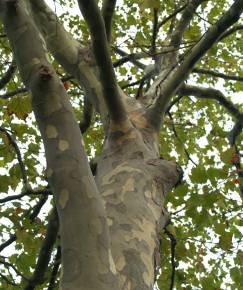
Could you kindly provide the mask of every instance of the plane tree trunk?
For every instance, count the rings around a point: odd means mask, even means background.
[[[0,0],[0,16],[11,44],[23,82],[31,92],[33,109],[45,147],[48,181],[53,191],[59,218],[62,254],[62,268],[61,289],[89,290],[116,289],[149,290],[153,289],[156,272],[160,265],[160,233],[170,220],[165,205],[165,196],[181,181],[182,171],[179,165],[174,162],[161,159],[159,152],[159,133],[164,114],[172,97],[182,85],[195,64],[208,50],[223,32],[238,19],[243,7],[242,1],[236,1],[230,9],[205,35],[184,60],[180,66],[175,66],[177,53],[166,55],[156,61],[158,78],[145,95],[138,99],[131,99],[123,93],[117,84],[108,46],[110,39],[109,13],[112,12],[114,1],[105,1],[104,9],[100,12],[95,0],[78,1],[82,13],[91,33],[92,48],[84,48],[68,34],[56,20],[52,11],[46,6],[45,2],[29,0],[27,7],[22,0],[7,1]],[[92,176],[85,150],[81,132],[65,89],[47,58],[49,50],[67,72],[73,75],[83,87],[88,98],[101,117],[105,131],[103,149],[98,159],[96,173]],[[171,48],[177,48],[184,32],[193,14],[202,1],[192,1],[193,5],[189,7],[180,24],[176,33],[171,36]],[[110,12],[106,14],[106,4]],[[35,289],[31,286],[25,289]]]

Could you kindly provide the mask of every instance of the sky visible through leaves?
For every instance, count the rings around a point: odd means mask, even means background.
[[[243,133],[239,134],[233,145],[229,141],[229,135],[237,120],[229,112],[226,108],[214,100],[184,96],[166,116],[160,135],[161,156],[165,159],[177,161],[184,168],[184,181],[168,197],[167,206],[171,216],[171,223],[167,228],[176,241],[175,254],[176,273],[175,278],[175,289],[212,290],[224,289],[231,290],[242,290],[243,270],[243,244],[242,240],[243,224],[242,200],[243,170],[241,166],[243,150]],[[13,78],[0,93],[0,128],[5,129],[0,132],[0,246],[12,235],[16,235],[17,240],[0,253],[0,271],[3,276],[17,286],[12,285],[0,278],[0,289],[22,289],[26,277],[30,277],[33,271],[41,243],[44,239],[49,212],[52,205],[51,195],[42,208],[35,223],[28,217],[37,204],[40,197],[36,195],[25,196],[21,198],[3,202],[6,197],[23,193],[29,189],[36,191],[46,187],[45,162],[43,145],[33,115],[28,92],[24,91],[9,98],[3,96],[24,87],[17,71]],[[171,14],[174,8],[174,1],[144,0],[119,0],[114,18],[112,45],[113,63],[121,57],[115,53],[115,46],[129,53],[146,52],[151,44],[151,35],[154,8],[159,7],[159,22]],[[196,67],[229,75],[243,76],[243,38],[242,29],[214,45]],[[217,0],[202,4],[186,32],[184,42],[180,49],[182,55],[193,46],[207,29],[230,5],[233,1]],[[50,6],[57,12],[59,20],[63,22],[67,30],[84,45],[88,43],[89,37],[87,28],[81,17],[75,1],[49,1]],[[193,73],[186,83],[205,87],[216,88],[242,112],[242,96],[243,82],[223,79],[208,75]],[[128,86],[143,77],[145,72],[130,62],[116,68],[119,85],[132,97],[136,96],[138,85]],[[162,232],[162,262],[157,284],[158,289],[168,289],[171,276],[171,241],[167,234]],[[102,151],[103,131],[99,116],[94,115],[92,126],[84,136],[87,153],[90,159]],[[78,120],[82,119],[83,101],[83,91],[74,79],[68,82],[67,89]],[[12,61],[12,55],[6,38],[2,37],[0,41],[0,79]],[[161,28],[157,41],[157,47],[166,46],[165,38],[170,26],[170,20]],[[24,182],[14,143],[18,145],[28,181]],[[50,55],[53,65],[61,77],[67,75]],[[147,56],[140,60],[145,65],[152,64],[152,58]],[[54,262],[54,252],[47,275],[50,275]],[[35,289],[47,289],[45,284]],[[0,35],[4,33],[0,25]]]

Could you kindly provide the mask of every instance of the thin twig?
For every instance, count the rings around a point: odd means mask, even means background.
[[[8,69],[4,75],[0,80],[0,90],[4,88],[9,82],[13,76],[15,72],[17,67],[15,61],[13,60],[10,65]]]
[[[170,290],[173,290],[174,286],[175,276],[176,269],[175,254],[175,249],[177,242],[175,238],[171,232],[165,228],[164,230],[168,237],[169,237],[171,244],[171,277]]]
[[[12,268],[18,276],[22,277],[24,280],[28,281],[29,279],[22,274],[15,266],[10,263],[6,261],[5,261],[4,257],[0,256],[0,264],[3,264],[5,267]]]
[[[189,152],[188,151],[185,147],[184,142],[183,143],[177,133],[175,126],[173,122],[173,118],[170,112],[168,112],[168,115],[172,122],[172,129],[174,133],[175,136],[182,145],[186,154],[186,155],[189,161],[190,160],[196,167],[197,165],[190,156]]]
[[[195,68],[191,71],[194,73],[208,75],[210,75],[214,77],[222,78],[227,80],[231,80],[243,82],[243,77],[231,75],[228,75],[221,73],[210,70],[203,69],[199,68]]]
[[[56,280],[57,276],[61,261],[61,247],[59,246],[58,245],[54,261],[54,265],[52,271],[49,284],[47,290],[53,290],[55,286],[56,282]]]
[[[0,273],[0,277],[8,284],[11,285],[16,286],[18,285],[14,282],[10,281],[7,277]]]
[[[48,196],[42,196],[38,202],[34,207],[27,211],[27,214],[26,212],[25,216],[29,216],[29,219],[31,223],[33,223],[35,219],[38,215],[41,209],[47,200]],[[2,244],[0,246],[0,252],[17,240],[17,238],[16,234],[12,234],[9,239]]]
[[[24,289],[25,290],[34,290],[36,286],[40,285],[44,282],[46,270],[47,270],[54,244],[56,240],[58,232],[59,225],[58,222],[58,218],[56,209],[53,209],[52,213],[51,214],[48,226],[46,235],[41,247],[38,257],[34,272],[29,282]]]
[[[14,138],[9,132],[8,130],[2,127],[0,127],[0,132],[3,132],[7,137],[10,143],[14,149],[16,153],[18,162],[20,167],[21,172],[24,185],[26,186],[28,185],[28,181],[26,171],[25,166],[23,162],[19,147],[18,146]]]
[[[20,199],[25,196],[38,195],[47,195],[47,196],[52,194],[52,192],[51,190],[47,188],[38,190],[33,190],[28,188],[21,193],[16,195],[13,195],[0,199],[0,204],[3,203],[5,203],[13,200]]]

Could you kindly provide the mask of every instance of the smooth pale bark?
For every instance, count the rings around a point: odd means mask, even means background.
[[[119,122],[106,122],[107,107],[104,100],[112,99],[112,95],[104,95],[104,88],[110,80],[100,79],[96,63],[90,49],[83,49],[78,42],[71,38],[60,25],[56,23],[56,18],[43,1],[30,0],[38,29],[37,29],[22,0],[9,2],[0,0],[0,15],[11,43],[21,75],[26,86],[31,90],[33,108],[45,147],[47,163],[47,176],[55,194],[55,200],[59,215],[61,230],[63,275],[62,280],[62,289],[87,290],[108,290],[113,289],[152,290],[157,268],[159,267],[160,233],[169,220],[164,204],[165,195],[180,181],[182,172],[176,163],[161,159],[159,153],[159,127],[165,105],[188,74],[196,62],[213,45],[209,40],[216,41],[221,33],[216,24],[194,48],[179,68],[164,83],[164,79],[171,67],[170,62],[174,63],[170,54],[164,60],[165,68],[147,95],[148,99],[145,104],[158,104],[158,110],[151,111],[137,100],[126,97],[118,87],[117,95],[127,102],[120,112]],[[90,171],[79,128],[65,90],[61,82],[47,60],[46,42],[49,49],[66,71],[72,74],[80,81],[87,95],[101,114],[106,125],[104,147],[99,158],[95,181]],[[120,108],[110,101],[109,111]],[[238,19],[238,11],[234,13],[232,23]],[[164,99],[159,100],[155,97],[165,95]],[[230,24],[226,23],[223,29],[227,29]],[[116,82],[113,75],[113,89]],[[110,61],[108,69],[112,67]],[[229,12],[226,17],[230,18]],[[39,29],[45,37],[40,34]]]
[[[63,26],[59,23],[57,18],[53,11],[51,10],[43,0],[28,0],[29,8],[38,27],[44,38],[48,48],[58,62],[62,65],[66,72],[74,76],[78,81],[84,90],[85,93],[101,116],[104,124],[106,122],[107,114],[106,106],[104,100],[102,87],[98,77],[98,70],[90,46],[89,48],[85,48],[66,31]]]
[[[46,59],[46,51],[40,35],[28,14],[22,1],[16,1],[12,2],[0,1],[1,18],[4,24],[6,32],[11,43],[23,81],[32,92],[32,105],[44,143],[47,163],[47,176],[54,192],[60,223],[63,275],[61,281],[62,290],[77,289],[83,290],[100,289],[119,289],[116,277],[116,271],[111,254],[109,235],[106,216],[103,203],[98,191],[89,167],[79,127],[67,95],[62,83],[58,78],[55,72]]]

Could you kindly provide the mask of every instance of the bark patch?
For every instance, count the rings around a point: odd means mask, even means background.
[[[110,248],[108,252],[109,253],[109,257],[110,269],[113,274],[116,274],[116,269],[113,259],[112,254]]]
[[[46,134],[47,138],[55,138],[59,135],[58,134],[56,127],[52,125],[47,125],[46,130]]]
[[[60,193],[59,199],[59,203],[62,209],[64,209],[69,199],[69,191],[65,189],[63,189]]]
[[[46,171],[46,177],[49,178],[53,175],[53,170],[50,168],[49,167]]]
[[[62,151],[64,151],[68,149],[69,147],[69,143],[65,140],[60,140],[58,146],[58,148]]]

